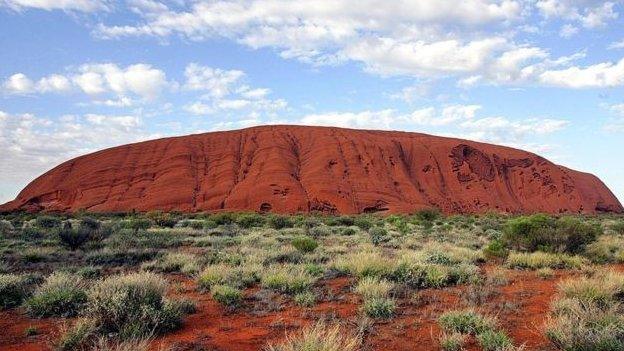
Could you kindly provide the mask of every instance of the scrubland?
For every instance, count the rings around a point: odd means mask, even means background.
[[[377,216],[282,215],[249,213],[190,214],[153,212],[140,214],[41,214],[11,213],[0,216],[0,346],[2,350],[269,350],[282,351],[387,350],[603,350],[624,350],[624,217],[612,215],[596,216],[511,216],[495,214],[443,216],[433,209],[406,215]]]

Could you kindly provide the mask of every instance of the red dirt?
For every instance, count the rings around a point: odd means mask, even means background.
[[[230,314],[206,295],[196,293],[193,282],[185,281],[183,295],[198,301],[198,312],[187,319],[182,330],[157,339],[153,345],[155,350],[162,346],[173,346],[173,350],[182,350],[259,351],[269,342],[277,342],[287,334],[322,318],[337,318],[350,329],[357,329],[361,302],[358,296],[351,292],[352,279],[338,278],[319,283],[323,293],[318,295],[329,297],[310,309],[296,307],[286,298],[280,295],[272,295],[266,298],[280,303],[281,310],[271,311],[253,298],[259,289],[251,289],[246,292],[245,308]],[[377,320],[365,338],[362,350],[413,351],[439,351],[438,338],[441,333],[436,319],[446,310],[462,308],[469,304],[461,299],[465,286],[440,289],[425,289],[418,292],[421,303],[414,303],[409,296],[398,297],[398,314],[390,320]],[[527,350],[554,350],[541,331],[541,327],[547,315],[559,281],[574,273],[566,271],[558,271],[555,277],[546,280],[537,277],[535,272],[521,271],[510,271],[510,284],[494,288],[496,294],[478,309],[483,313],[497,316],[503,329],[507,331],[518,345],[525,344]],[[467,350],[479,350],[476,340],[469,340]]]
[[[327,213],[407,212],[434,206],[447,213],[510,212],[586,213],[607,212],[624,212],[622,206],[605,185],[595,176],[558,166],[534,154],[506,147],[416,133],[354,130],[336,128],[293,126],[265,126],[234,131],[210,133],[163,139],[111,148],[65,162],[32,182],[13,201],[1,206],[0,211],[25,210],[117,212],[160,210],[200,211],[241,210],[288,213],[317,211]]]
[[[360,320],[360,298],[351,291],[352,279],[343,277],[320,282],[315,292],[323,298],[312,308],[296,307],[288,297],[256,288],[248,289],[245,293],[244,306],[236,311],[228,311],[211,299],[209,295],[198,293],[194,282],[182,276],[172,275],[172,296],[191,298],[197,302],[198,311],[186,318],[182,329],[155,339],[152,345],[154,351],[166,346],[178,350],[261,351],[268,342],[279,342],[287,333],[295,331],[320,319],[337,319],[349,329],[355,330]],[[410,296],[397,296],[397,315],[389,320],[377,320],[365,336],[362,351],[382,350],[393,351],[439,351],[438,338],[441,333],[436,319],[446,310],[463,308],[469,305],[462,297],[466,291],[465,286],[440,289],[428,289],[417,291],[420,297],[417,304]],[[567,271],[557,271],[556,276],[545,280],[528,271],[510,271],[511,282],[505,286],[493,288],[495,293],[479,308],[480,312],[497,316],[503,329],[507,331],[518,345],[525,344],[527,350],[554,350],[540,330],[547,316],[550,304],[555,294],[558,281],[575,273]],[[63,319],[29,319],[14,309],[0,313],[0,349],[20,351],[45,350],[57,336],[58,327],[63,323]],[[24,330],[29,326],[35,326],[40,334],[34,337],[25,337]],[[479,350],[475,340],[469,340],[467,350]]]

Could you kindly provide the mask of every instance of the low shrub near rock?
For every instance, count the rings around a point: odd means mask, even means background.
[[[122,339],[145,336],[154,333],[158,334],[175,329],[180,326],[183,314],[181,308],[174,302],[165,299],[165,294],[167,287],[167,282],[161,277],[152,273],[142,272],[109,277],[96,283],[88,294],[88,301],[85,315],[96,321],[100,333],[109,333],[116,334]]]
[[[564,252],[576,254],[582,252],[585,246],[593,242],[602,234],[602,230],[599,226],[587,223],[578,218],[568,217],[564,217],[557,219],[547,215],[539,214],[530,216],[522,216],[508,220],[504,231],[503,242],[510,247],[517,250],[526,251],[531,251],[541,250],[541,251],[562,253]]]
[[[300,236],[302,237],[297,237],[292,240],[291,243],[297,250],[303,253],[309,253],[315,250],[318,246],[318,242],[312,238],[310,237],[304,236]]]
[[[29,293],[29,283],[25,276],[14,274],[0,274],[0,308],[4,309],[19,306]]]
[[[80,276],[63,272],[58,272],[49,276],[42,285],[37,288],[32,296],[24,303],[28,314],[34,317],[47,317],[51,316],[68,317],[77,315],[82,309],[87,300],[86,286],[85,282]]]

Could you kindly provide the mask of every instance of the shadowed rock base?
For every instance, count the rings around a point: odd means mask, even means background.
[[[15,200],[0,206],[0,210],[121,212],[157,210],[172,211],[252,211],[285,213],[318,212],[339,214],[387,212],[392,213],[410,212],[424,208],[437,207],[447,213],[479,213],[488,211],[518,213],[542,212],[567,213],[623,212],[622,206],[606,186],[595,176],[558,166],[535,154],[506,147],[415,133],[298,126],[264,126],[240,130],[161,139],[107,149],[65,162],[31,182]]]

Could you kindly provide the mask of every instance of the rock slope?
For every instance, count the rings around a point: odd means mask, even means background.
[[[381,212],[402,213],[435,206],[447,213],[477,213],[491,211],[518,213],[542,212],[567,213],[623,212],[622,206],[606,186],[595,176],[558,166],[537,155],[512,148],[416,133],[299,126],[261,126],[247,129],[168,138],[115,147],[67,161],[34,180],[13,201],[0,206],[0,210],[125,212],[135,210],[217,211],[221,210],[293,213],[313,211],[344,214]]]

